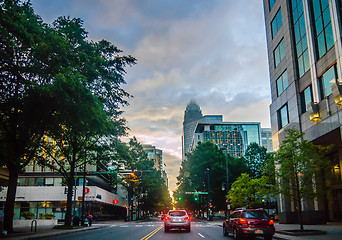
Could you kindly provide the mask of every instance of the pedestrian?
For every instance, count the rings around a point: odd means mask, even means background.
[[[89,222],[89,226],[93,225],[92,224],[92,220],[93,218],[92,214],[89,214],[88,216]]]

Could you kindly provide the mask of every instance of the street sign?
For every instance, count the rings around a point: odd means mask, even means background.
[[[185,192],[185,194],[197,195],[204,194],[208,194],[208,192]]]
[[[118,173],[117,169],[116,171],[110,170],[112,171],[89,171],[86,173],[91,175],[94,174],[117,174]]]
[[[85,187],[85,189],[84,193],[87,194],[91,191],[90,190],[89,187]]]

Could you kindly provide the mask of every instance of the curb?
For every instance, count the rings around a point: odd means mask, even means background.
[[[95,230],[103,228],[109,227],[109,225],[104,225],[106,226],[98,226],[90,228],[91,227],[85,228],[76,229],[70,230],[63,230],[60,232],[52,232],[36,233],[36,236],[35,233],[29,233],[33,235],[28,235],[20,237],[14,236],[7,237],[7,239],[25,240],[34,239],[41,239],[54,236],[65,235],[78,232]]]

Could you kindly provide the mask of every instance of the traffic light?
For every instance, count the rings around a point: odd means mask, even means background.
[[[196,201],[200,200],[199,199],[198,196],[195,196],[194,199]]]
[[[182,199],[182,197],[178,197],[178,200],[181,201]]]

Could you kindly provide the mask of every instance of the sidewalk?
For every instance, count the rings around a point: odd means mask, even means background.
[[[64,235],[68,234],[82,231],[86,231],[98,229],[111,226],[111,225],[124,223],[124,221],[113,221],[107,222],[97,222],[93,223],[91,227],[82,227],[75,229],[70,230],[64,229],[54,229],[50,227],[43,227],[37,228],[37,232],[30,232],[31,228],[19,229],[15,229],[15,231],[21,231],[19,232],[14,234],[10,234],[2,238],[5,239],[14,239],[18,240],[37,239],[44,238],[52,236],[60,235]]]
[[[279,232],[286,230],[299,230],[300,228],[299,224],[280,224],[276,222],[275,224],[276,234],[274,235],[274,239],[285,240],[341,240],[342,238],[342,222],[330,222],[326,224],[322,225],[304,225],[304,230],[319,230],[327,232],[325,233],[327,234],[319,235],[297,236],[287,235]],[[223,218],[216,218],[215,216],[214,221],[218,226],[222,227],[224,220]],[[200,220],[203,221],[208,221],[206,220]]]

